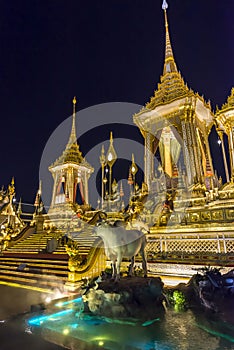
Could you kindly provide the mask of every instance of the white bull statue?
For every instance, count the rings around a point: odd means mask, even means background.
[[[142,267],[144,271],[144,277],[148,276],[147,275],[147,265],[145,253],[146,239],[145,235],[141,231],[137,230],[127,230],[123,227],[118,227],[112,226],[106,222],[101,222],[95,229],[97,235],[101,237],[104,243],[105,252],[107,257],[111,260],[112,264],[112,277],[115,281],[119,280],[120,276],[120,266],[123,258],[131,259],[129,274],[131,277],[135,261],[135,256],[140,252],[142,259]]]

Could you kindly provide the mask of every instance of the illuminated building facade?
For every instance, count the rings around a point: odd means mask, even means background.
[[[207,264],[232,266],[234,259],[234,185],[234,149],[233,145],[234,131],[234,88],[222,108],[213,113],[209,103],[187,86],[177,68],[170,39],[167,12],[167,4],[164,0],[163,5],[165,20],[165,58],[162,76],[154,94],[144,108],[132,117],[144,137],[145,148],[144,161],[144,182],[141,189],[134,190],[134,195],[130,201],[140,216],[150,227],[147,246],[148,260],[154,270],[156,263]],[[73,99],[73,115],[71,132],[68,143],[63,153],[49,168],[54,180],[52,199],[48,214],[36,213],[34,223],[40,223],[40,238],[46,236],[53,226],[59,238],[72,227],[73,233],[79,233],[83,240],[77,238],[76,245],[68,247],[66,251],[69,256],[69,281],[73,283],[85,276],[98,275],[103,268],[103,256],[98,246],[94,246],[92,240],[87,244],[87,237],[91,231],[83,232],[82,219],[71,224],[71,217],[81,210],[83,220],[88,221],[94,214],[89,205],[88,181],[93,169],[82,156],[78,146],[75,128],[75,108],[76,100]],[[106,205],[106,176],[104,166],[109,165],[108,201],[111,201],[114,194],[112,185],[112,168],[116,155],[113,145],[114,140],[111,135],[109,152],[106,159],[103,149],[100,159],[102,170],[101,208],[107,210],[107,217],[122,219],[120,211],[113,212],[113,205]],[[208,138],[213,126],[216,127],[221,144],[227,182],[224,186],[214,171]],[[227,162],[223,138],[224,133],[228,135],[230,173]],[[136,164],[133,158],[128,181],[134,184],[135,178]],[[160,165],[156,161],[156,152],[160,157]],[[123,192],[121,188],[119,196],[120,200]],[[85,253],[81,254],[82,248]]]

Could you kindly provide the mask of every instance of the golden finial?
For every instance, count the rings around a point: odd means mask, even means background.
[[[131,172],[135,177],[136,172],[137,174],[138,169],[135,163],[134,156],[134,154],[132,154],[132,161],[131,168]]]
[[[113,135],[111,130],[110,135],[110,145],[108,150],[107,153],[106,158],[107,156],[107,162],[109,165],[112,164],[111,167],[116,160],[117,156],[117,155],[114,148],[113,143]]]
[[[177,72],[177,69],[175,61],[174,62],[173,52],[172,50],[170,38],[168,25],[167,12],[168,5],[166,0],[163,0],[162,9],[164,10],[165,24],[165,29],[166,33],[165,34],[166,40],[165,53],[165,57],[164,70],[163,72],[164,74],[172,72]]]
[[[40,179],[39,184],[38,194],[42,195],[41,194],[42,192],[42,182]]]
[[[73,101],[73,107],[72,124],[71,133],[69,139],[67,146],[67,147],[69,146],[70,148],[70,145],[75,143],[77,142],[76,131],[75,121],[76,117],[76,108],[75,110],[77,99],[76,101],[76,96],[74,96],[72,103]]]
[[[8,185],[8,192],[10,196],[10,200],[11,202],[15,194],[15,188],[14,183],[15,185],[14,177],[12,177],[11,184]]]
[[[168,7],[168,5],[166,1],[167,0],[163,0],[162,9],[164,10],[165,18],[165,26],[167,29],[168,31],[168,24],[167,15],[166,11]]]
[[[76,101],[76,96],[74,96],[73,101],[73,117],[75,114],[75,108],[77,100]]]

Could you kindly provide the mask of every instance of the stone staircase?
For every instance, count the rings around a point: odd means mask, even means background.
[[[7,253],[25,253],[36,254],[44,252],[46,252],[47,243],[52,239],[54,239],[59,240],[63,235],[63,233],[55,233],[44,231],[40,233],[35,233],[35,229],[33,228],[29,228],[28,231],[32,230],[31,231],[27,237],[20,240],[16,242],[11,242],[11,243],[7,249]],[[66,254],[65,248],[62,245],[58,246],[54,253],[59,254]]]
[[[58,289],[63,290],[64,283],[67,281],[68,269],[68,264],[67,260],[62,259],[50,258],[48,256],[43,258],[41,253],[37,255],[25,254],[12,254],[4,253],[0,258],[0,284],[16,285],[20,285],[31,289],[43,291],[50,291]]]
[[[9,247],[0,256],[0,284],[16,285],[37,290],[49,292],[55,289],[63,289],[68,277],[68,261],[69,257],[63,244],[59,244],[57,248],[51,253],[48,253],[46,249],[48,241],[55,239],[60,242],[64,234],[65,233],[57,233],[47,232],[35,233],[35,228],[29,227],[27,231],[18,241],[10,242]],[[96,245],[97,237],[91,235],[87,232],[77,232],[71,234],[72,239],[77,243],[82,258],[87,258],[90,253],[91,248]]]
[[[82,256],[86,256],[89,254],[90,250],[91,247],[96,246],[97,241],[99,241],[96,236],[91,235],[89,232],[77,232],[79,233],[75,233],[71,234],[72,240],[77,243],[79,247],[79,251]]]

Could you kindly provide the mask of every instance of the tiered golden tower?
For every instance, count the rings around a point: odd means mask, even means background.
[[[48,213],[50,218],[54,217],[63,213],[70,213],[74,215],[78,208],[85,209],[89,208],[89,200],[88,181],[90,176],[94,169],[92,167],[85,159],[82,155],[77,142],[75,119],[76,115],[75,107],[76,105],[76,99],[74,96],[73,103],[73,107],[72,126],[69,140],[65,149],[62,154],[49,168],[54,180],[54,183],[52,197],[50,208]]]
[[[214,175],[208,139],[214,120],[214,116],[211,110],[210,104],[205,102],[203,98],[188,88],[177,68],[174,57],[171,44],[168,26],[167,11],[167,5],[165,1],[163,6],[165,18],[165,33],[166,41],[164,66],[162,75],[156,91],[151,99],[141,111],[134,116],[134,122],[140,129],[145,141],[145,180],[150,191],[154,177],[155,170],[154,165],[154,156],[158,148],[164,173],[171,178],[173,175],[173,168],[184,166],[184,170],[186,175],[187,187],[193,190],[198,184],[201,186],[211,188],[213,183],[209,180]]]

